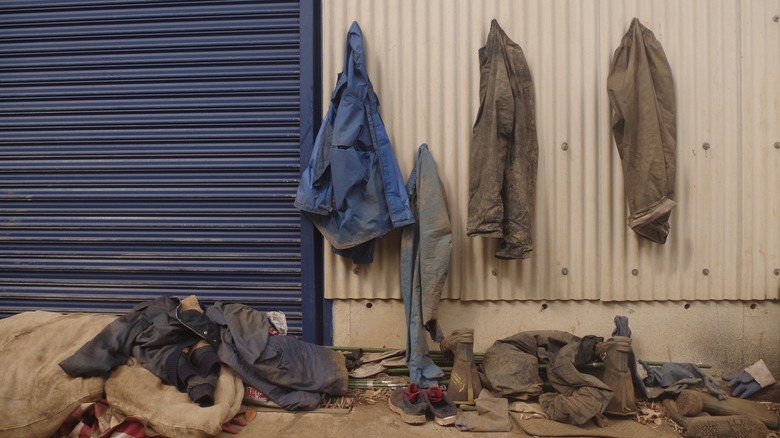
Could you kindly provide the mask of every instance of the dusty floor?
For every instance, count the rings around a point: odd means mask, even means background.
[[[400,416],[390,411],[385,401],[371,405],[355,405],[349,413],[323,413],[259,412],[253,421],[241,429],[238,435],[222,433],[219,438],[278,437],[338,437],[342,438],[361,437],[427,437],[431,438],[444,437],[463,437],[464,433],[452,427],[441,427],[431,420],[423,425],[409,425],[401,421]],[[514,424],[512,432],[502,433],[489,433],[489,438],[516,437],[529,437]]]
[[[432,420],[423,425],[409,425],[401,421],[398,415],[389,410],[386,401],[386,394],[380,393],[373,397],[363,397],[367,393],[357,391],[358,396],[352,400],[352,409],[333,409],[316,412],[294,412],[265,408],[256,408],[255,417],[245,426],[233,426],[239,434],[223,432],[218,438],[281,437],[401,437],[405,438],[414,437],[436,438],[445,437],[484,436],[490,438],[517,437],[529,437],[513,419],[511,432],[484,433],[462,432],[453,427],[441,427]],[[639,402],[638,406],[641,418],[646,424],[641,426],[648,436],[669,438],[682,437],[682,429],[675,426],[663,409],[649,402]],[[776,413],[780,414],[780,403],[772,403],[765,405]],[[767,438],[779,438],[779,431],[770,431]]]
[[[266,437],[419,437],[437,438],[443,437],[485,436],[491,438],[514,437],[530,437],[513,421],[512,432],[476,433],[462,432],[453,427],[441,427],[431,420],[423,425],[409,425],[401,421],[398,415],[390,411],[386,403],[382,401],[374,404],[356,404],[349,413],[337,413],[301,412],[295,413],[284,411],[260,411],[252,421],[243,427],[235,427],[241,431],[236,435],[223,432],[218,438]],[[664,426],[665,436],[679,436]]]

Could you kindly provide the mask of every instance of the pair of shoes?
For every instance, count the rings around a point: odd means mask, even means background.
[[[422,424],[427,421],[426,413],[431,412],[436,423],[443,426],[454,425],[456,418],[456,409],[455,405],[444,392],[437,386],[430,387],[425,391],[418,388],[417,384],[411,383],[407,389],[397,389],[391,393],[388,402],[390,410],[400,415],[402,420],[406,423],[411,424]]]

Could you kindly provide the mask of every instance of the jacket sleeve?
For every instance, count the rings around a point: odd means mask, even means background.
[[[369,84],[365,63],[362,33],[358,26],[354,23],[348,34],[344,68],[331,100],[337,108],[335,114],[333,132],[333,145],[337,147],[348,147],[353,146],[363,128],[366,115],[365,108]],[[339,91],[343,85],[343,91]]]
[[[131,355],[132,340],[144,329],[145,322],[140,317],[147,305],[143,303],[134,308],[131,312],[123,315],[100,331],[94,338],[85,344],[70,357],[58,364],[65,372],[74,377],[93,377],[106,374],[114,368],[127,362]]]
[[[308,164],[302,173],[300,182],[296,192],[295,207],[303,211],[315,214],[327,216],[331,213],[332,183],[330,168],[330,157],[332,137],[332,127],[333,107],[331,106],[316,136],[311,156]]]

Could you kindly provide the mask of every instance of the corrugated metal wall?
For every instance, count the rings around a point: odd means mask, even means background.
[[[364,31],[369,74],[382,104],[381,111],[404,174],[408,176],[419,143],[429,143],[448,194],[454,234],[452,263],[445,296],[467,300],[565,299],[609,300],[780,299],[780,149],[780,29],[778,0],[615,1],[607,0],[495,0],[489,1],[415,0],[330,0],[323,3],[323,93],[329,93],[341,68],[345,32],[352,20],[358,20]],[[484,44],[492,17],[497,19],[510,37],[523,48],[535,82],[539,155],[534,253],[527,261],[502,261],[493,257],[495,241],[465,237],[470,137],[479,102],[478,49]],[[662,43],[674,73],[678,106],[677,208],[672,212],[670,237],[664,246],[641,239],[627,227],[622,172],[611,132],[606,82],[613,53],[634,16],[639,18]],[[361,267],[326,253],[326,296],[333,298],[399,298],[398,233],[382,239],[374,265]]]
[[[124,311],[133,303],[159,295],[197,295],[204,301],[227,299],[286,312],[293,332],[301,333],[301,268],[300,215],[292,204],[300,170],[300,5],[298,1],[5,1],[0,4],[0,238],[0,313],[8,314],[31,309],[110,311]]]
[[[743,273],[740,284],[740,298],[780,298],[780,201],[780,0],[757,2],[743,0],[740,15],[745,30],[741,36],[740,45],[742,61],[741,80],[741,154],[742,199],[741,238],[741,266]]]

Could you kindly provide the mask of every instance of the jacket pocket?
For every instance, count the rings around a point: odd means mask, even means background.
[[[358,151],[355,147],[334,145],[331,151],[331,176],[333,185],[334,195],[337,209],[342,210],[344,206],[352,201],[357,202],[363,197],[364,186],[371,177],[369,170],[372,166],[374,153],[370,151]]]
[[[345,93],[337,108],[333,126],[332,141],[334,146],[350,146],[354,144],[363,127],[365,118],[365,108],[363,102],[357,100]]]

